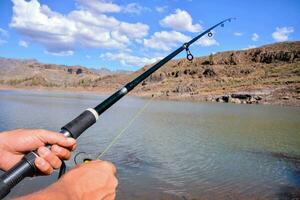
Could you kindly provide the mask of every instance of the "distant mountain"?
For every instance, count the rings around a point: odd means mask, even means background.
[[[266,103],[290,105],[300,105],[300,41],[290,42],[277,43],[247,50],[221,52],[216,54],[202,57],[197,57],[191,62],[185,59],[172,60],[152,75],[133,91],[133,95],[146,96],[151,96],[153,93],[161,98],[174,99],[203,100],[216,100],[225,95],[229,96],[234,93],[252,94],[259,95],[260,103]],[[112,92],[150,67],[150,65],[146,66],[135,72],[112,72],[106,69],[89,69],[84,67],[78,66],[69,67],[60,65],[42,64],[34,60],[21,60],[0,58],[0,85],[10,87],[30,88],[35,87],[65,89],[80,89],[102,92]]]
[[[107,71],[98,71],[96,72],[84,67],[80,66],[70,66],[50,64],[46,64],[40,63],[36,60],[16,59],[0,58],[0,82],[4,85],[8,85],[18,87],[29,87],[33,86],[52,87],[71,87],[84,86],[88,84],[85,80],[91,80],[103,77],[114,73]]]
[[[101,74],[101,75],[105,75],[120,74],[128,74],[132,73],[132,71],[122,70],[117,70],[113,71],[106,68],[94,69],[96,68],[89,68],[90,71]]]

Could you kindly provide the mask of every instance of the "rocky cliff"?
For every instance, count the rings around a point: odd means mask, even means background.
[[[132,94],[140,96],[150,96],[154,94],[162,98],[213,101],[241,103],[265,103],[289,105],[300,105],[300,41],[292,42],[277,43],[247,50],[222,52],[207,56],[195,58],[192,62],[185,59],[172,60],[152,75],[134,90]],[[64,89],[76,89],[81,88],[85,90],[89,90],[101,92],[111,92],[120,87],[125,83],[144,71],[151,66],[146,66],[135,72],[131,73],[103,73],[78,66],[73,67],[42,64],[34,60],[22,60],[0,59],[0,84],[15,87],[40,87]],[[246,95],[247,99],[239,98]]]

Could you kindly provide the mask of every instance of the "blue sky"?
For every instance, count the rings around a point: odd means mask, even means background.
[[[227,23],[224,28],[216,29],[212,38],[205,37],[190,48],[195,57],[221,51],[251,48],[275,42],[300,40],[300,0],[253,0],[249,1],[233,0],[206,1],[192,0],[101,0],[0,0],[0,53],[1,57],[35,59],[41,62],[69,65],[80,65],[93,68],[100,68],[104,67],[113,70],[123,69],[128,70],[137,70],[145,64],[151,63],[165,56],[198,33],[228,17],[234,17],[238,18],[231,23]],[[177,57],[185,57],[184,52]]]

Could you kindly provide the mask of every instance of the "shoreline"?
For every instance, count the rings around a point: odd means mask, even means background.
[[[43,92],[62,92],[82,94],[90,94],[109,95],[116,91],[112,89],[102,89],[96,88],[98,89],[88,88],[60,88],[38,87],[15,87],[3,85],[0,85],[0,90],[26,91]],[[146,99],[152,97],[152,95],[157,95],[156,99],[165,100],[175,101],[198,102],[211,102],[220,103],[241,104],[245,103],[223,102],[218,102],[211,98],[211,96],[217,97],[227,96],[225,95],[207,95],[192,97],[194,96],[182,95],[169,95],[171,96],[162,95],[156,92],[133,92],[127,95]],[[274,105],[288,107],[300,107],[300,102],[286,102],[286,100],[282,99],[271,100],[267,100],[267,97],[265,96],[263,101],[257,102],[251,104],[266,105]]]

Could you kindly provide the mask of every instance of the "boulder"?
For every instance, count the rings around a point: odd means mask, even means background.
[[[228,103],[229,101],[229,97],[230,99],[229,95],[223,95],[225,96],[217,97],[216,100],[217,102],[221,102]]]
[[[231,103],[242,104],[252,104],[259,103],[259,101],[263,98],[261,97],[256,95],[248,94],[241,94],[233,93],[235,94],[221,96],[217,98],[216,99],[217,102]]]
[[[237,98],[230,98],[230,102],[229,100],[230,103],[241,104],[241,100]]]
[[[206,68],[203,73],[204,76],[207,77],[212,77],[216,76],[216,75],[215,71],[211,68]]]
[[[252,97],[252,95],[248,94],[231,94],[232,99],[233,98],[244,99],[248,99]]]
[[[289,100],[291,98],[289,96],[285,96],[281,98],[284,100]]]

